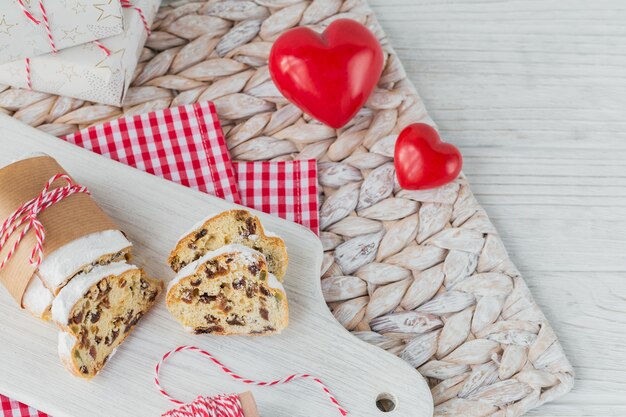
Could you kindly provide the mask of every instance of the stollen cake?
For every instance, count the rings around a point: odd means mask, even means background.
[[[37,274],[35,274],[29,283],[22,300],[23,307],[33,315],[33,316],[47,321],[50,317],[50,309],[54,297],[52,293],[43,283]]]
[[[129,259],[132,245],[120,230],[107,230],[101,232],[93,233],[74,240],[45,256],[43,261],[37,270],[37,274],[45,286],[55,295],[75,276],[89,271],[96,266]]]
[[[22,301],[23,307],[34,316],[49,321],[50,308],[55,295],[74,277],[80,274],[88,272],[98,265],[105,265],[130,259],[132,246],[123,233],[117,230],[109,230],[88,235],[75,240],[63,246],[57,250],[46,256],[26,288]]]
[[[162,288],[160,281],[147,278],[142,270],[125,262],[117,262],[106,265],[96,266],[89,272],[76,276],[61,290],[52,303],[51,313],[52,319],[61,329],[58,348],[61,359],[70,373],[89,379],[96,375],[104,365],[114,351],[128,335],[141,318],[152,306]]]
[[[172,269],[178,272],[187,265],[203,256],[208,252],[230,244],[238,244],[246,246],[262,253],[267,261],[269,272],[273,274],[282,282],[288,266],[288,258],[285,243],[279,236],[265,230],[258,217],[245,210],[236,209],[223,212],[205,219],[190,232],[180,239],[175,249],[171,253],[168,261]]]
[[[286,294],[282,286],[273,274],[269,273],[266,259],[262,253],[242,245],[232,244],[207,253],[199,259],[185,266],[169,284],[166,297],[167,309],[187,330],[197,334],[206,333],[222,335],[265,335],[279,333],[288,326],[288,306]]]

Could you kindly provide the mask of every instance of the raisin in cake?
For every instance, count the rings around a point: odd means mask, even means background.
[[[266,260],[262,253],[241,245],[227,245],[217,250],[207,253],[201,258],[184,267],[169,284],[166,299],[167,307],[171,314],[188,330],[198,334],[205,333],[224,335],[264,335],[278,333],[288,326],[288,306],[286,294],[283,287],[268,270]]]
[[[152,306],[162,288],[160,281],[147,278],[141,269],[124,262],[118,262],[94,267],[90,272],[76,276],[62,289],[53,301],[51,310],[52,318],[62,330],[59,336],[59,354],[67,369],[74,374],[89,379],[96,375],[114,351],[123,341],[141,318]]]
[[[286,272],[288,263],[288,258],[285,243],[281,238],[265,230],[258,217],[245,210],[229,210],[208,218],[181,239],[170,255],[168,262],[173,270],[177,272],[187,265],[203,256],[208,252],[230,244],[241,244],[258,251],[265,255],[269,268],[269,272],[274,274],[281,282]]]

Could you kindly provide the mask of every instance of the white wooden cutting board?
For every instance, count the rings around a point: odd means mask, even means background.
[[[290,304],[290,327],[279,336],[248,338],[188,334],[169,315],[162,299],[121,347],[115,357],[94,380],[87,382],[72,376],[65,371],[56,354],[56,330],[53,325],[39,321],[17,307],[4,288],[0,290],[0,392],[57,417],[78,417],[93,416],[122,417],[157,416],[173,407],[156,390],[153,383],[153,370],[157,361],[165,352],[179,345],[193,344],[211,352],[237,373],[252,379],[274,379],[296,372],[307,372],[322,378],[353,417],[420,417],[432,415],[432,399],[425,380],[406,363],[389,353],[361,342],[341,327],[324,304],[319,277],[322,254],[321,244],[314,234],[299,225],[268,215],[259,214],[268,229],[280,233],[286,241],[290,258],[289,268],[285,281]],[[66,143],[22,124],[14,119],[0,115],[0,167],[30,152],[44,152],[54,157],[78,182],[87,186],[103,209],[115,220],[134,244],[135,263],[145,267],[149,274],[167,281],[174,275],[164,261],[181,234],[209,212],[231,208],[235,205],[141,172]],[[177,398],[189,402],[197,396],[246,391],[248,387],[232,380],[199,355],[187,351],[171,359],[162,374],[162,383]],[[252,388],[263,417],[330,417],[340,415],[317,386],[308,382],[301,381],[271,388]],[[393,412],[381,412],[376,405],[377,396],[386,393],[396,397],[397,407]]]

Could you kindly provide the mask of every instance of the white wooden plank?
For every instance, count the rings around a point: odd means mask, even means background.
[[[290,257],[289,269],[285,281],[290,303],[290,327],[277,337],[224,337],[188,334],[168,313],[162,299],[145,318],[101,373],[90,383],[72,376],[63,369],[56,353],[56,329],[18,309],[5,291],[0,291],[0,329],[2,336],[0,347],[0,392],[57,417],[110,416],[156,416],[173,407],[157,391],[152,382],[154,365],[164,353],[179,345],[197,345],[213,353],[234,371],[252,379],[277,379],[291,373],[304,372],[318,376],[327,383],[343,405],[355,416],[375,417],[381,414],[376,405],[377,395],[389,392],[397,397],[397,406],[392,415],[400,417],[426,417],[432,414],[432,397],[424,379],[408,364],[391,354],[359,341],[338,324],[324,303],[319,278],[322,254],[321,243],[310,231],[294,223],[263,214],[261,218],[269,229],[279,232],[286,240]],[[166,264],[167,255],[182,233],[208,213],[235,206],[226,202],[141,172],[84,150],[21,124],[16,120],[0,114],[0,166],[31,152],[45,152],[56,158],[78,182],[89,187],[94,197],[134,243],[135,261],[146,268],[149,275],[166,279],[174,276]],[[195,396],[245,391],[248,387],[229,378],[201,357],[186,354],[175,358],[162,375],[162,382],[174,396],[190,402]],[[263,415],[278,417],[313,417],[338,414],[318,386],[298,382],[288,386],[273,388],[253,388]]]
[[[514,1],[467,0],[370,0],[377,15],[443,136],[460,147],[466,160],[464,170],[472,184],[473,191],[497,227],[513,259],[554,328],[578,376],[573,392],[528,414],[535,416],[626,416],[626,398],[623,394],[626,377],[626,355],[623,349],[626,318],[626,130],[626,10],[621,0],[536,0]]]

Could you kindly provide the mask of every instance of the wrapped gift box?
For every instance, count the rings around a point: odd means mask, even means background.
[[[66,49],[55,54],[40,55],[29,59],[29,64],[24,60],[16,61],[0,65],[0,83],[22,88],[31,88],[38,91],[72,97],[98,103],[120,106],[129,86],[141,52],[148,35],[145,25],[149,28],[158,10],[160,0],[132,0],[133,7],[123,9],[125,28],[121,34],[101,40],[100,43],[109,51],[109,55],[97,44],[92,42]],[[142,20],[142,13],[146,21]]]
[[[122,8],[119,0],[74,0],[70,1],[48,0],[42,0],[50,32],[50,40],[46,26],[46,20],[40,7],[40,0],[23,0],[24,10],[16,0],[0,0],[0,64],[53,52],[52,42],[58,51],[71,47],[107,37],[122,34],[124,27],[122,16]]]

